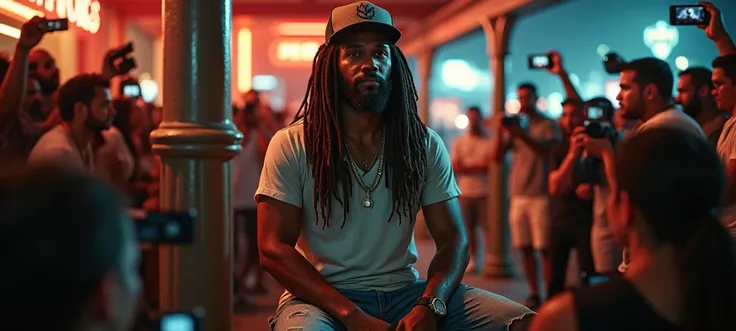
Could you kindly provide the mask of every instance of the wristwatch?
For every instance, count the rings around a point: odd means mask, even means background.
[[[421,305],[429,307],[432,312],[438,317],[440,318],[444,317],[447,313],[447,307],[445,303],[442,299],[435,297],[430,297],[424,296],[418,298],[415,303],[415,305]]]

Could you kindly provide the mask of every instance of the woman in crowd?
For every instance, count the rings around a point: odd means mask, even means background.
[[[736,257],[733,240],[718,220],[725,190],[725,177],[723,168],[712,147],[704,140],[678,130],[668,129],[654,129],[638,134],[622,144],[616,160],[617,183],[612,186],[609,200],[608,217],[613,234],[630,252],[631,262],[626,273],[601,285],[576,290],[559,295],[542,307],[531,327],[531,331],[646,330],[726,330],[736,328]]]

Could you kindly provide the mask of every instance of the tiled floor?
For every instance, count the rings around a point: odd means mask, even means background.
[[[278,299],[282,292],[282,290],[273,280],[270,285],[271,293],[266,297],[256,299],[256,308],[254,312],[250,312],[246,314],[237,314],[234,318],[234,324],[233,331],[268,331],[267,319],[271,316],[275,310]],[[491,291],[508,297],[513,300],[520,301],[526,298],[527,294],[527,288],[519,270],[520,266],[518,257],[514,255],[515,265],[517,272],[517,277],[509,280],[493,280],[486,278],[481,275],[470,274],[466,274],[463,282],[469,285]],[[417,240],[417,244],[420,256],[417,266],[423,277],[426,275],[427,268],[435,250],[433,242],[425,240]]]

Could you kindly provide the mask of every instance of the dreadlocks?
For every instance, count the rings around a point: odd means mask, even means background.
[[[333,44],[323,44],[315,56],[305,96],[293,122],[303,119],[307,159],[311,165],[314,182],[314,205],[317,225],[322,220],[322,228],[329,227],[332,213],[332,197],[343,206],[344,212],[341,228],[345,226],[349,210],[349,197],[352,191],[352,180],[349,165],[345,160],[346,154],[346,138],[340,126],[341,78],[338,66],[339,47]],[[389,223],[394,213],[398,213],[400,225],[402,216],[409,217],[409,213],[419,204],[427,163],[425,140],[428,134],[427,128],[421,121],[418,114],[417,103],[418,97],[408,63],[405,57],[395,45],[390,45],[392,65],[391,76],[393,87],[384,117],[385,141],[391,142],[391,148],[384,148],[384,185],[392,191],[392,211],[389,217]],[[342,188],[342,194],[338,195],[338,188]]]

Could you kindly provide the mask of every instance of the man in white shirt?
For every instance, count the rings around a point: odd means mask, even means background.
[[[483,117],[479,107],[471,107],[467,109],[468,125],[467,132],[455,140],[451,153],[451,158],[458,185],[461,189],[462,195],[459,199],[468,234],[470,250],[470,260],[466,272],[476,272],[479,267],[476,265],[478,245],[476,241],[478,228],[484,228],[486,213],[488,182],[487,174],[492,156],[491,151],[491,140],[483,128]]]
[[[736,54],[731,54],[716,58],[713,62],[713,71],[712,78],[714,85],[713,94],[715,97],[718,108],[730,111],[733,115],[725,124],[718,142],[717,148],[717,152],[726,169],[727,191],[727,200],[723,212],[722,220],[729,228],[734,236],[736,236],[736,130],[733,130],[736,126],[736,107]]]
[[[94,172],[92,144],[96,139],[101,139],[101,132],[110,128],[114,115],[114,111],[111,106],[111,93],[109,87],[109,81],[100,75],[94,74],[81,74],[69,80],[59,89],[58,98],[57,97],[59,112],[63,122],[52,129],[42,136],[32,150],[28,159],[29,164],[51,163],[89,172]]]

